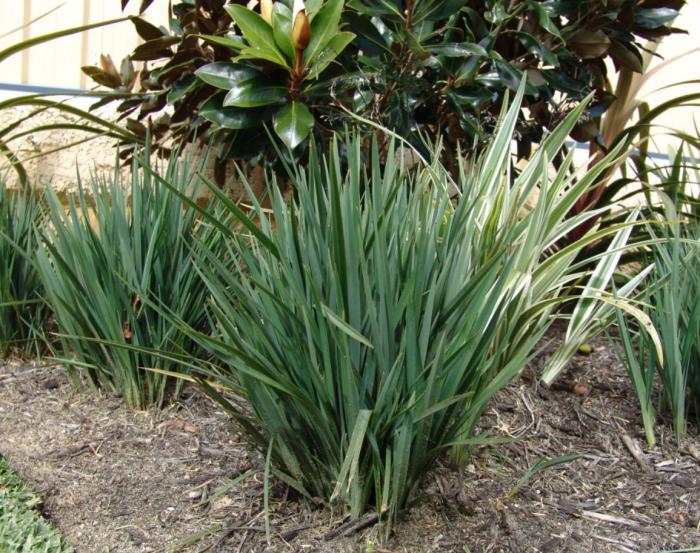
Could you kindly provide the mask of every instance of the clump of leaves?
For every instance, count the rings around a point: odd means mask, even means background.
[[[685,0],[589,0],[578,2],[439,0],[352,0],[346,3],[334,0],[263,0],[255,10],[243,6],[247,3],[206,0],[173,5],[170,31],[153,27],[140,17],[133,20],[144,42],[131,58],[155,63],[141,72],[142,90],[119,106],[125,115],[136,111],[142,134],[149,125],[163,147],[170,138],[216,142],[218,159],[258,159],[263,156],[276,157],[263,125],[269,125],[299,158],[305,155],[308,136],[323,140],[331,129],[343,129],[349,110],[399,133],[421,150],[424,136],[443,140],[448,161],[459,147],[481,149],[492,133],[506,90],[516,90],[525,74],[529,83],[516,134],[520,155],[528,156],[531,148],[588,94],[594,92],[596,97],[571,133],[577,140],[600,141],[600,117],[615,99],[610,89],[605,60],[612,60],[617,70],[642,71],[641,40],[658,40],[679,30],[670,26]],[[292,39],[299,12],[305,15],[309,42],[299,49]]]
[[[354,93],[355,107],[369,111],[386,126],[407,137],[424,131],[433,136],[445,136],[448,143],[470,146],[489,137],[506,89],[516,90],[525,74],[530,82],[524,102],[530,113],[520,119],[517,138],[520,156],[529,157],[531,144],[540,142],[543,132],[551,129],[588,94],[595,92],[594,100],[571,133],[577,140],[598,140],[599,117],[615,99],[610,90],[606,60],[612,60],[616,69],[625,68],[638,72],[642,70],[640,39],[656,40],[679,30],[669,26],[685,1],[588,0],[577,2],[558,2],[490,0],[485,2],[469,0],[404,0],[400,2],[386,2],[382,0],[350,0],[346,16],[352,30],[358,34],[357,45],[363,52],[354,59],[357,70],[351,78],[349,90]],[[352,78],[362,80],[360,96]]]
[[[547,138],[529,165],[511,181],[510,146],[524,91],[523,86],[484,155],[475,163],[460,162],[459,186],[465,192],[453,202],[449,192],[456,184],[437,158],[408,174],[391,154],[382,168],[379,142],[374,140],[368,161],[358,135],[335,139],[327,156],[311,151],[308,169],[290,169],[296,194],[289,204],[275,185],[270,187],[272,209],[265,209],[251,198],[253,213],[246,215],[211,183],[210,188],[247,232],[227,232],[230,265],[202,244],[198,245],[201,273],[211,294],[211,308],[218,324],[215,334],[197,336],[225,367],[208,369],[204,388],[237,418],[272,462],[272,472],[308,498],[321,498],[338,511],[356,517],[372,506],[390,527],[436,459],[448,449],[462,450],[479,441],[473,433],[491,397],[525,367],[560,305],[572,300],[570,282],[582,276],[575,255],[598,236],[591,232],[567,249],[550,253],[550,247],[586,214],[570,222],[566,215],[584,188],[615,160],[616,151],[577,181],[571,171],[572,155],[552,178],[547,161],[557,154],[585,107],[581,105]],[[595,286],[628,236],[623,231],[593,276],[579,308],[587,314],[600,315]],[[567,342],[577,344],[587,337],[583,314],[577,318]],[[212,388],[211,381],[236,390],[248,401],[246,405]],[[535,208],[521,217],[518,212],[535,188],[541,189]]]
[[[83,67],[84,71],[99,83],[118,92],[135,90],[132,61],[158,62],[153,68],[144,67],[138,80],[142,89],[121,103],[119,110],[123,117],[138,113],[126,122],[127,128],[143,137],[149,129],[156,148],[169,148],[174,142],[189,141],[196,136],[215,148],[220,161],[217,174],[222,179],[225,172],[225,159],[257,159],[270,152],[270,141],[263,124],[268,124],[286,145],[293,149],[307,138],[316,125],[314,113],[329,107],[330,83],[319,78],[355,35],[340,31],[340,19],[343,9],[343,0],[300,2],[261,2],[260,13],[245,6],[246,2],[226,2],[222,0],[211,0],[198,3],[182,2],[173,6],[170,31],[155,27],[139,16],[132,18],[137,31],[145,41],[122,64],[119,72],[109,58],[103,56],[100,67]],[[128,155],[130,146],[125,144],[124,154]]]
[[[6,354],[12,348],[41,353],[45,325],[48,317],[48,310],[42,298],[43,290],[39,276],[33,263],[33,259],[37,248],[36,229],[41,227],[44,220],[44,205],[42,197],[37,193],[7,189],[4,181],[0,179],[0,258],[2,262],[0,266],[0,355]]]
[[[688,419],[693,416],[700,425],[700,223],[698,217],[698,197],[695,189],[700,181],[700,166],[693,161],[685,162],[682,147],[668,166],[660,166],[653,170],[653,176],[660,181],[657,191],[665,201],[661,210],[650,211],[647,233],[652,242],[642,260],[652,269],[648,283],[640,298],[642,307],[653,323],[661,338],[661,348],[657,348],[644,329],[618,313],[618,326],[620,330],[619,348],[639,401],[647,442],[651,448],[655,445],[655,425],[657,413],[669,412],[678,442],[686,432]],[[654,399],[654,383],[659,381],[661,392],[655,407]],[[669,194],[662,191],[665,187]]]
[[[330,83],[319,78],[324,71],[356,36],[352,33],[340,31],[340,20],[344,4],[342,0],[310,1],[308,11],[303,2],[296,0],[292,11],[285,3],[266,0],[261,3],[262,15],[242,6],[225,6],[226,10],[241,31],[242,42],[232,40],[227,43],[235,56],[234,63],[216,63],[207,65],[197,70],[196,74],[200,79],[225,91],[219,94],[214,101],[226,108],[231,116],[238,114],[241,120],[249,121],[251,126],[260,127],[260,122],[271,119],[274,131],[289,149],[294,149],[309,136],[316,123],[310,107],[317,102],[326,103],[330,96]],[[251,60],[256,63],[240,63]]]
[[[195,78],[195,71],[202,66],[215,61],[231,61],[230,48],[202,39],[204,35],[222,36],[231,28],[231,19],[223,5],[246,2],[227,2],[223,0],[205,0],[200,2],[178,2],[170,6],[170,28],[156,27],[141,16],[130,17],[135,29],[143,42],[117,67],[109,55],[101,56],[99,66],[84,66],[82,70],[97,83],[123,95],[118,108],[119,120],[124,120],[127,128],[143,140],[148,133],[153,148],[169,155],[173,147],[191,141],[195,136],[215,149],[221,159],[231,157],[240,159],[252,157],[255,145],[243,156],[230,155],[220,149],[229,147],[234,138],[226,130],[229,126],[217,110],[204,109],[207,103],[218,89]],[[122,157],[129,157],[134,150],[133,141],[121,141],[120,150]],[[93,108],[119,100],[119,96],[110,96],[96,103]],[[152,2],[143,0],[140,5],[140,13],[144,12]],[[210,134],[213,119],[215,129],[225,129],[220,133]],[[143,66],[138,71],[133,62],[142,62]],[[122,0],[122,10],[128,6],[129,0]],[[224,165],[219,163],[218,172],[225,171]]]
[[[178,371],[180,359],[198,355],[202,352],[195,342],[176,325],[171,324],[167,314],[174,314],[193,328],[206,332],[210,330],[210,321],[205,308],[206,288],[196,269],[190,246],[195,237],[205,242],[216,252],[218,239],[211,235],[209,227],[198,223],[195,210],[183,199],[197,196],[196,180],[186,160],[183,166],[171,161],[161,178],[151,166],[148,151],[143,162],[135,158],[131,166],[131,183],[123,183],[118,169],[110,179],[95,176],[87,188],[80,181],[78,199],[70,197],[67,211],[54,192],[48,191],[49,221],[41,235],[43,246],[37,254],[37,266],[46,291],[46,298],[54,314],[64,354],[58,360],[68,365],[73,380],[79,385],[81,373],[92,386],[123,396],[128,405],[136,409],[160,404],[180,391],[180,380],[173,381],[161,371]],[[159,181],[166,178],[172,187],[165,187]],[[87,191],[94,205],[86,200]],[[156,347],[161,355],[152,352]]]

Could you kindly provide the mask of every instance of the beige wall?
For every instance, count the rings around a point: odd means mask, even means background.
[[[109,53],[117,65],[122,58],[132,51],[139,41],[131,22],[127,21],[115,25],[94,29],[88,32],[69,36],[38,46],[9,58],[0,65],[0,82],[17,83],[56,87],[79,88],[92,86],[91,81],[82,76],[80,65],[97,63],[101,53]],[[0,50],[29,37],[42,35],[58,30],[121,17],[120,0],[0,0],[0,35],[8,35],[0,37]],[[167,0],[155,0],[145,18],[157,24],[167,25]],[[127,14],[135,14],[142,0],[131,0]],[[28,23],[48,12],[52,13],[25,27]]]
[[[683,57],[672,63],[668,64],[651,78],[644,87],[641,94],[643,100],[654,106],[679,95],[700,92],[700,83],[671,88],[660,91],[658,90],[681,81],[692,80],[700,81],[700,49]],[[689,0],[674,26],[685,29],[690,33],[669,36],[659,46],[658,52],[665,61],[700,47],[700,0]],[[692,107],[670,111],[657,120],[659,124],[673,129],[682,130],[698,136],[695,125],[700,129],[700,108]],[[651,149],[665,153],[670,142],[660,134],[661,129],[656,129],[657,139]],[[656,59],[650,67],[659,66],[664,61]]]

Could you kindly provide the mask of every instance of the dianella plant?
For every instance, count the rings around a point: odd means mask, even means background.
[[[45,218],[45,207],[41,193],[7,188],[4,180],[0,180],[0,268],[0,355],[6,354],[13,348],[27,352],[41,353],[45,326],[48,316],[47,306],[43,300],[43,290],[40,279],[33,262],[38,243],[36,239],[36,229],[41,227]]]
[[[700,168],[693,158],[684,159],[685,148],[681,148],[671,159],[671,164],[648,169],[648,179],[657,181],[656,196],[661,207],[649,211],[646,231],[651,243],[642,258],[652,271],[641,298],[642,307],[652,321],[661,339],[662,350],[657,350],[645,329],[618,312],[619,340],[615,341],[638,398],[649,448],[655,445],[655,428],[657,415],[669,415],[678,443],[686,432],[689,418],[700,424],[700,224],[698,218],[698,187]],[[687,148],[688,153],[697,153],[695,149]]]
[[[37,255],[37,266],[45,287],[46,298],[53,310],[63,351],[58,360],[66,364],[76,384],[86,381],[95,388],[122,396],[128,405],[135,408],[161,404],[179,391],[182,381],[170,379],[160,371],[178,370],[180,359],[197,355],[200,351],[196,343],[177,326],[170,323],[170,312],[204,333],[210,328],[205,305],[207,291],[194,265],[190,244],[197,236],[216,252],[216,244],[208,242],[209,227],[198,223],[196,213],[183,198],[196,198],[196,180],[187,160],[182,165],[172,162],[163,173],[172,188],[162,186],[149,162],[136,159],[132,163],[130,181],[124,182],[118,169],[111,178],[94,176],[88,186],[79,183],[78,198],[70,197],[67,210],[55,193],[48,193],[49,223],[41,234],[42,247]]]
[[[272,472],[304,496],[325,501],[338,512],[356,517],[373,507],[389,529],[437,458],[449,449],[462,460],[482,437],[475,436],[476,427],[491,397],[525,367],[563,302],[581,300],[581,312],[567,343],[578,344],[587,337],[589,319],[600,316],[603,293],[588,286],[579,294],[572,292],[572,284],[586,278],[574,261],[580,250],[600,236],[591,232],[566,249],[554,251],[550,248],[580,220],[566,219],[579,194],[615,159],[615,152],[575,180],[570,154],[558,172],[551,173],[549,160],[556,156],[586,105],[573,112],[548,136],[532,161],[516,178],[510,174],[511,141],[525,87],[521,88],[485,154],[474,162],[461,161],[457,187],[465,192],[453,199],[449,192],[456,187],[448,171],[436,160],[408,173],[392,154],[382,166],[379,141],[374,141],[366,158],[361,138],[354,134],[334,138],[329,154],[312,153],[308,169],[290,169],[296,195],[287,203],[276,185],[270,187],[272,209],[263,208],[252,198],[250,215],[217,193],[245,232],[227,233],[228,263],[199,243],[199,269],[211,295],[211,310],[217,321],[217,331],[198,338],[225,368],[208,370],[204,388],[236,417],[269,458]],[[622,246],[633,220],[605,232],[618,235],[617,247]],[[529,211],[522,209],[535,189],[540,191],[535,208]],[[600,257],[602,278],[616,252]],[[237,398],[220,392],[222,386],[238,391]]]

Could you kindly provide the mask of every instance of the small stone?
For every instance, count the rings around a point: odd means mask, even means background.
[[[53,390],[59,388],[59,384],[57,380],[53,378],[48,378],[50,379],[45,380],[43,384],[43,387],[47,390]]]
[[[226,518],[230,515],[230,511],[233,506],[233,500],[226,496],[224,496],[217,499],[211,503],[211,507],[209,512],[209,516],[216,519]]]

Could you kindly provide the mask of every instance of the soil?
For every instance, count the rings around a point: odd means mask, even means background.
[[[700,439],[693,428],[679,448],[668,424],[659,425],[656,449],[647,450],[632,389],[625,372],[605,343],[599,342],[590,355],[579,355],[556,386],[546,389],[536,379],[542,360],[536,360],[521,378],[499,394],[481,422],[494,435],[515,438],[509,443],[479,448],[461,471],[444,461],[428,477],[389,540],[381,541],[378,526],[345,526],[322,509],[310,510],[289,496],[282,483],[272,486],[270,504],[271,543],[267,543],[264,530],[262,465],[261,456],[246,444],[223,412],[194,388],[176,404],[162,411],[128,411],[118,399],[75,391],[62,368],[34,363],[9,363],[0,367],[0,456],[44,498],[43,512],[79,553],[136,552],[424,552],[652,552],[697,547],[700,541]],[[579,458],[538,470],[538,462],[573,454]],[[519,491],[513,488],[520,479],[525,479]]]

